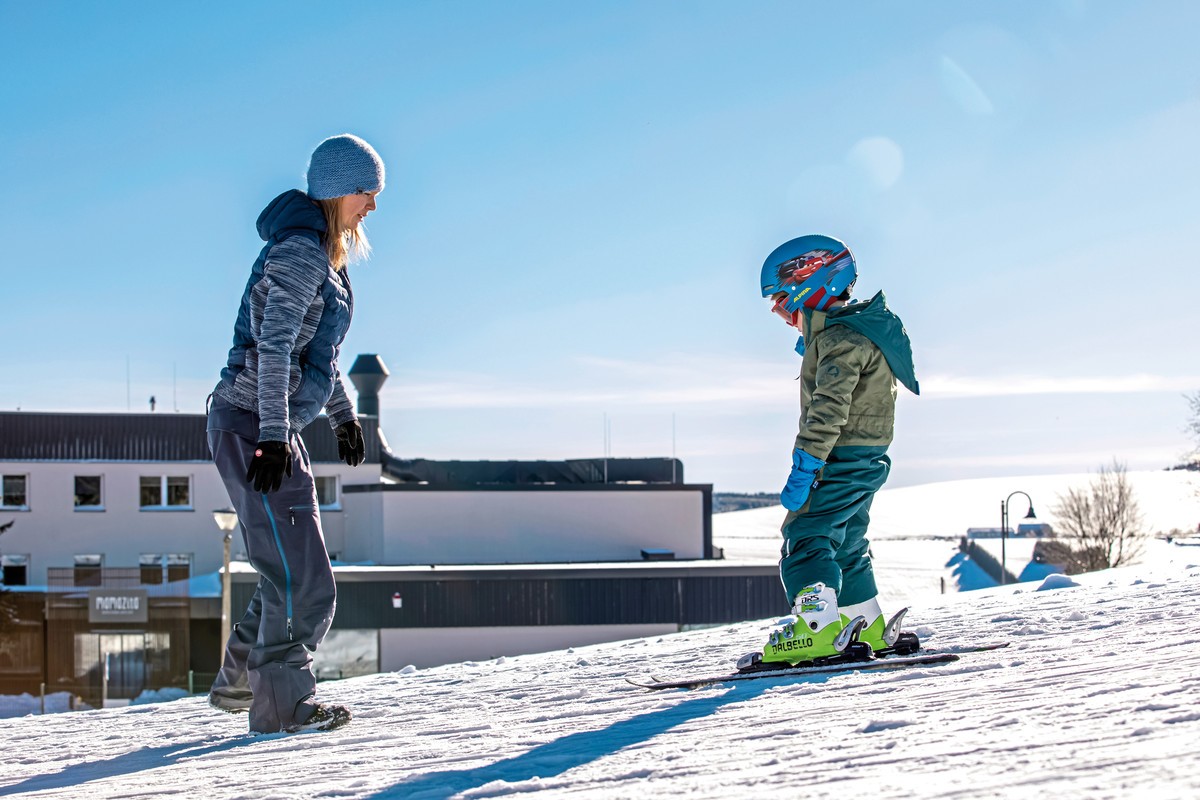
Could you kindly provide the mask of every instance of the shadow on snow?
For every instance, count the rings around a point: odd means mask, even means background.
[[[122,754],[106,760],[90,761],[71,765],[54,774],[34,776],[11,786],[0,787],[0,796],[73,787],[93,781],[132,774],[140,771],[163,768],[186,758],[193,758],[239,747],[261,740],[261,736],[248,734],[232,739],[225,737],[210,737],[200,741],[178,742],[167,745],[145,748]]]
[[[724,692],[708,692],[665,709],[659,709],[616,722],[602,729],[573,733],[534,748],[522,754],[476,768],[422,774],[400,782],[371,796],[372,800],[439,800],[497,781],[511,783],[555,776],[652,738],[690,721],[710,715],[723,706],[753,700],[768,688],[779,684],[777,680],[764,679],[740,684]],[[809,682],[819,682],[828,676],[814,676]]]

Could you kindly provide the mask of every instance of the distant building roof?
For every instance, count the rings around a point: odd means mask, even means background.
[[[401,459],[384,452],[383,471],[400,482],[436,485],[468,485],[501,484],[505,485],[558,484],[566,485],[640,483],[669,484],[683,484],[683,463],[675,458],[602,458],[558,460],[529,460],[517,461]]]
[[[0,415],[0,461],[152,461],[171,462],[211,460],[206,434],[206,416],[197,414],[161,413],[106,413],[2,411]],[[326,417],[320,417],[301,432],[312,462],[337,462],[337,442]],[[362,418],[367,463],[381,462],[381,443],[377,424],[366,424],[372,418]]]
[[[203,462],[212,460],[207,443],[205,415],[163,412],[113,413],[0,411],[0,461]],[[384,474],[401,482],[462,486],[492,484],[560,484],[683,483],[683,464],[675,458],[574,459],[559,461],[441,461],[419,458],[402,460],[391,453],[378,425],[378,417],[360,414],[366,449],[366,463],[381,464]],[[301,435],[313,463],[339,463],[336,438],[324,415],[305,428]]]

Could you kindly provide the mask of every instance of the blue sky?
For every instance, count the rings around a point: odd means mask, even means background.
[[[1194,333],[1200,245],[1200,57],[1195,46],[1200,6],[1191,2],[533,3],[0,3],[0,216],[17,228],[4,255],[0,409],[142,411],[153,394],[161,411],[200,412],[225,358],[241,288],[259,246],[253,220],[272,196],[301,184],[309,152],[324,137],[349,130],[371,141],[388,163],[388,185],[367,225],[376,255],[353,269],[357,313],[342,355],[345,370],[359,353],[380,353],[392,372],[382,394],[382,424],[394,452],[403,457],[508,459],[679,455],[688,479],[728,491],[775,491],[786,475],[799,407],[794,337],[760,299],[756,280],[763,257],[784,240],[815,231],[845,239],[860,262],[859,296],[882,289],[910,329],[923,396],[901,398],[891,486],[963,477],[1090,471],[1116,458],[1137,469],[1169,466],[1186,452],[1184,393],[1200,390],[1200,362]]]

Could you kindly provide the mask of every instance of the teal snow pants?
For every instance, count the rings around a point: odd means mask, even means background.
[[[305,721],[315,709],[316,684],[311,655],[328,633],[335,613],[336,587],[321,528],[313,477],[307,453],[299,436],[291,436],[292,475],[284,478],[281,489],[268,493],[255,492],[245,476],[255,449],[259,423],[256,415],[215,398],[208,419],[208,440],[213,457],[239,519],[248,559],[261,577],[244,615],[231,631],[220,672],[210,692],[210,704],[229,710],[249,710],[249,730],[256,732],[276,732]]]
[[[789,512],[782,527],[784,541],[781,549],[780,576],[790,605],[801,590],[818,581],[834,589],[840,606],[857,604],[875,597],[877,592],[867,535],[869,512],[875,493],[887,479],[891,464],[886,447],[844,446],[833,449],[825,466],[818,474],[818,482],[801,510]]]

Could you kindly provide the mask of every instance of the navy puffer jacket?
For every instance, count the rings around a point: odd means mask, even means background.
[[[260,419],[259,441],[284,441],[310,423],[326,407],[333,428],[356,418],[338,369],[339,350],[350,325],[354,300],[346,269],[333,271],[321,241],[327,227],[320,206],[299,190],[289,190],[273,200],[258,217],[258,233],[267,242],[253,266],[240,305],[234,332],[234,341],[215,393],[235,406],[257,413]]]

